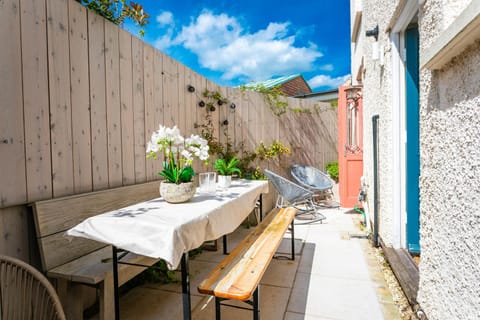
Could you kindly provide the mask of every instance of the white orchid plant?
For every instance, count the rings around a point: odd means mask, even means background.
[[[193,160],[195,157],[203,161],[207,161],[209,157],[209,147],[206,140],[197,135],[192,134],[189,138],[185,138],[180,134],[180,130],[175,126],[170,128],[160,125],[158,130],[153,132],[150,141],[147,142],[147,151],[146,149],[147,158],[157,159],[159,154],[163,155],[163,170],[157,173],[161,176],[165,177],[169,182],[177,184],[191,182],[195,173],[192,167]]]

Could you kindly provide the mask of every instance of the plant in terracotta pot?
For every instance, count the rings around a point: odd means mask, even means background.
[[[167,202],[176,203],[188,201],[195,194],[196,188],[192,181],[195,173],[192,167],[192,162],[195,157],[205,161],[209,158],[208,150],[209,148],[206,140],[196,135],[192,135],[188,138],[184,138],[177,127],[169,128],[160,125],[158,130],[153,132],[150,140],[147,144],[147,158],[157,159],[160,154],[163,159],[162,164],[164,169],[157,173],[166,179],[160,183],[160,194]]]
[[[219,187],[223,188],[227,188],[230,186],[231,182],[232,175],[235,173],[241,174],[241,170],[237,166],[240,161],[237,157],[233,157],[229,160],[220,158],[215,161],[214,167],[218,174],[218,183]]]

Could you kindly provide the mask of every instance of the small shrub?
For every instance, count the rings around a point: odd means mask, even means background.
[[[339,177],[338,162],[330,162],[326,164],[326,170],[332,179],[336,182],[338,182]]]

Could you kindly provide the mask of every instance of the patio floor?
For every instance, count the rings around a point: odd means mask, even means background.
[[[398,309],[394,302],[386,284],[381,270],[366,239],[355,237],[361,233],[354,221],[356,214],[346,214],[342,208],[322,210],[327,218],[323,224],[297,225],[295,230],[296,248],[296,261],[277,259],[273,260],[261,282],[260,288],[261,318],[265,320],[335,319],[339,320],[348,319],[360,320],[401,319]],[[134,288],[121,297],[121,319],[145,320],[150,319],[182,319],[181,285],[177,283],[164,285],[147,284]],[[205,251],[190,260],[192,313],[192,318],[196,320],[214,319],[214,302],[212,298],[197,293],[196,286],[223,257],[221,247],[217,252]],[[222,318],[226,320],[252,319],[251,311],[222,307]],[[241,226],[229,237],[229,247],[232,248],[251,230]],[[288,233],[277,253],[289,254],[290,236]]]

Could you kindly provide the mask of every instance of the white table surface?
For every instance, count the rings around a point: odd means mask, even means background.
[[[170,269],[175,269],[178,265],[184,252],[200,247],[203,242],[216,239],[235,230],[253,209],[260,194],[268,192],[268,181],[240,180],[234,180],[231,186],[225,191],[219,191],[214,195],[206,195],[197,193],[189,202],[178,204],[171,204],[164,201],[162,197],[91,217],[66,232],[68,236],[82,237],[113,245],[119,248],[138,254],[151,257],[164,259]]]

